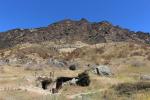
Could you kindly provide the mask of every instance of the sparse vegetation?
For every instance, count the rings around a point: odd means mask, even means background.
[[[147,57],[147,58],[150,62],[150,53]]]
[[[116,92],[117,90],[119,94],[124,95],[130,95],[143,90],[146,91],[150,91],[150,82],[138,82],[136,83],[122,83],[116,86],[115,88]]]
[[[143,74],[147,74],[150,72],[149,67],[150,62],[149,58],[149,47],[145,47],[139,46],[143,44],[133,44],[121,42],[122,43],[111,43],[97,44],[97,48],[93,45],[88,45],[77,48],[72,52],[58,52],[59,50],[54,49],[54,51],[49,48],[51,44],[49,46],[42,44],[34,45],[32,43],[30,47],[20,46],[15,47],[2,51],[4,57],[10,61],[17,58],[21,61],[26,61],[26,63],[14,63],[14,65],[10,64],[6,64],[2,65],[2,69],[0,69],[1,74],[0,77],[0,89],[5,87],[7,91],[0,91],[0,97],[5,100],[5,97],[17,99],[22,97],[22,100],[26,100],[25,97],[29,100],[54,99],[58,100],[62,98],[65,100],[69,99],[71,96],[75,100],[90,99],[101,100],[105,99],[112,100],[127,100],[133,98],[133,100],[146,100],[150,97],[148,94],[150,93],[147,87],[147,83],[139,83],[136,81],[140,81],[140,77],[141,73]],[[13,90],[13,94],[11,88],[18,87],[30,87],[30,85],[36,85],[33,81],[36,75],[43,75],[49,76],[50,72],[55,71],[54,78],[63,76],[70,77],[74,77],[78,76],[79,80],[76,85],[65,85],[60,91],[61,94],[55,95],[43,95],[40,90],[33,91],[26,89],[26,91],[18,90]],[[103,77],[93,74],[93,72],[89,72],[88,74],[82,72],[89,69],[92,65],[96,64],[101,65],[106,65],[110,66],[114,75],[111,77]],[[67,62],[74,62],[78,63],[80,67],[70,66],[74,71],[68,69],[69,65],[64,63],[64,67],[58,67],[55,63],[59,63],[60,59]],[[48,62],[51,58],[53,64],[49,64]],[[35,75],[35,72],[39,74]],[[35,89],[32,86],[31,89]],[[79,73],[83,73],[79,75]]]
[[[131,66],[134,67],[144,67],[145,65],[145,63],[144,62],[140,62],[140,61],[135,60],[131,62]]]

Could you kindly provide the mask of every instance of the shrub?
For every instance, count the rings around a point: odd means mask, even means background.
[[[90,84],[90,80],[89,75],[85,72],[84,72],[80,74],[79,73],[78,78],[77,85],[82,86],[89,86]]]
[[[70,65],[69,68],[71,70],[76,70],[76,65],[74,64],[75,65]]]
[[[97,48],[96,51],[96,53],[102,54],[106,51],[104,51],[104,47],[100,47],[102,48]]]
[[[147,58],[150,62],[150,53],[147,57]]]
[[[146,65],[144,64],[146,63],[142,62],[135,60],[136,61],[132,61],[131,64],[132,67],[142,67]]]
[[[143,52],[141,51],[135,51],[130,55],[133,56],[142,56],[143,54]]]
[[[150,82],[138,82],[134,83],[122,83],[116,86],[115,89],[116,90],[120,93],[118,94],[126,94],[130,95],[131,94],[139,91],[144,90],[150,89]]]

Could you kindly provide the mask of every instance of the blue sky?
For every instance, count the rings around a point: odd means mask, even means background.
[[[78,20],[81,18],[86,18],[90,21],[93,22],[98,21],[107,20],[114,24],[115,25],[119,25],[122,27],[130,29],[135,31],[139,31],[150,32],[150,0],[0,0],[0,31],[5,31],[10,29],[19,28],[31,28],[43,26],[46,26],[51,23],[64,19],[69,18],[73,19]]]

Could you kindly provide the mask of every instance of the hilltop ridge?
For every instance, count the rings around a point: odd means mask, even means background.
[[[18,44],[29,43],[38,43],[48,41],[52,41],[69,42],[81,41],[88,44],[104,43],[113,42],[130,42],[143,43],[150,44],[150,36],[148,33],[140,32],[134,32],[127,29],[124,29],[118,26],[115,26],[111,24],[111,23],[107,21],[97,22],[90,22],[86,19],[82,18],[82,19],[78,21],[70,20],[72,19],[67,19],[51,24],[46,27],[37,28],[33,29],[16,29],[10,30],[6,32],[1,32],[0,35],[0,47],[1,49],[5,48],[12,47]]]

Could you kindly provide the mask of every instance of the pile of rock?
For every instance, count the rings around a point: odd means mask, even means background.
[[[47,64],[52,66],[61,67],[65,67],[67,64],[67,62],[63,60],[61,60],[50,58],[49,60],[48,58]]]

